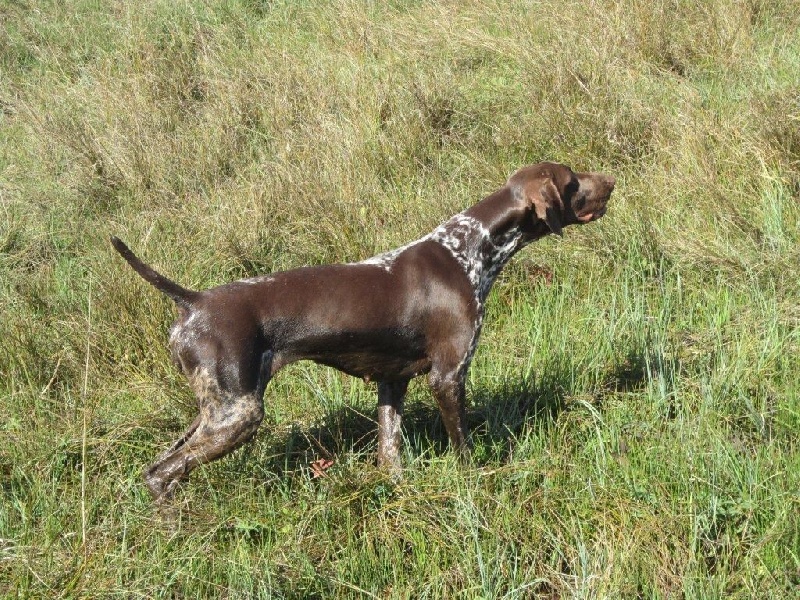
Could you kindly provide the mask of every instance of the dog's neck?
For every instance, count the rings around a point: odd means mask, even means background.
[[[546,224],[529,214],[530,208],[525,207],[521,201],[513,197],[513,192],[507,185],[470,208],[450,218],[429,234],[409,244],[364,260],[361,264],[377,265],[389,270],[399,255],[409,248],[427,240],[438,243],[447,249],[463,269],[475,291],[476,302],[482,306],[498,274],[515,253],[529,243],[549,233]]]
[[[441,225],[430,235],[430,239],[439,243],[449,250],[466,273],[475,291],[477,301],[482,305],[501,270],[516,252],[531,242],[547,234],[549,230],[545,223],[535,218],[531,220],[530,209],[512,198],[512,192],[506,186],[467,210],[456,215]]]

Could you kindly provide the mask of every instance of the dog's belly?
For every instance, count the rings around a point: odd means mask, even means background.
[[[369,331],[322,333],[306,336],[292,344],[290,353],[299,360],[306,359],[335,368],[353,376],[376,381],[388,381],[411,378],[429,371],[431,364],[426,354],[421,340],[410,334],[401,330],[388,329],[377,331]]]
[[[404,360],[394,357],[363,353],[349,353],[333,356],[311,357],[311,359],[318,363],[333,367],[350,375],[361,378],[367,381],[391,381],[407,379],[426,373],[430,370],[431,364],[428,359],[410,360]]]

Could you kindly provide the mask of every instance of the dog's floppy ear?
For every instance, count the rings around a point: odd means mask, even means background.
[[[531,204],[538,218],[544,221],[553,233],[563,237],[561,216],[563,211],[563,203],[560,195],[555,185],[551,179],[546,179],[539,179],[532,182],[527,186],[527,199]]]

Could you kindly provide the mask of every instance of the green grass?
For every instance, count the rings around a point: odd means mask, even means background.
[[[800,595],[800,28],[800,13],[792,0],[710,0],[706,2],[332,2],[27,0],[0,6],[0,597],[440,598],[790,598]],[[517,255],[496,284],[467,388],[476,464],[462,467],[447,450],[446,435],[424,381],[412,383],[404,426],[404,477],[396,483],[375,469],[375,387],[310,363],[283,370],[267,389],[265,422],[253,442],[230,457],[196,471],[168,517],[153,509],[139,474],[193,419],[194,400],[165,349],[173,304],[137,278],[110,248],[108,235],[117,234],[159,269],[192,288],[301,265],[360,259],[412,240],[495,189],[520,165],[547,159],[614,174],[619,182],[604,220],[542,241]],[[310,479],[309,463],[322,456],[336,461],[327,478]]]

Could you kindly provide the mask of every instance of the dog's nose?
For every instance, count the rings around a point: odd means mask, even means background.
[[[611,190],[615,187],[616,181],[615,177],[610,175],[606,175],[606,180],[608,185]]]

